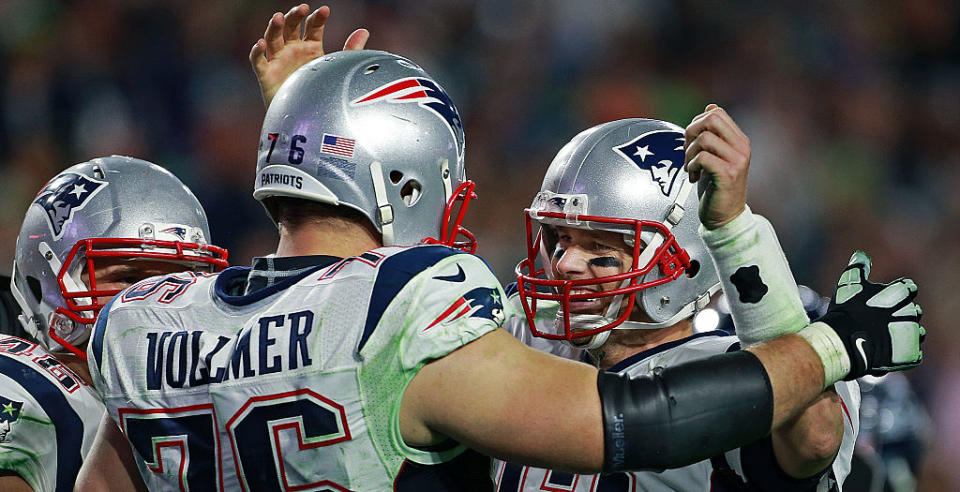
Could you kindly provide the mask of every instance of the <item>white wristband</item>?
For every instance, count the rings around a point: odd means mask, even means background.
[[[744,211],[730,222],[714,230],[707,230],[701,225],[699,230],[716,267],[730,309],[737,335],[745,345],[751,345],[787,334],[796,333],[809,323],[796,283],[771,224],[762,216],[753,214],[748,206]]]
[[[851,368],[850,358],[839,336],[830,326],[822,322],[815,322],[800,330],[797,334],[806,340],[820,357],[824,370],[824,390],[846,376]]]

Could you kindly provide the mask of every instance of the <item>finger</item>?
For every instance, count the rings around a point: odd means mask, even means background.
[[[261,38],[252,47],[249,55],[249,59],[256,74],[261,74],[266,68],[267,60],[265,56],[266,50],[266,41]]]
[[[278,12],[271,17],[263,37],[266,43],[266,59],[272,59],[275,54],[282,49],[284,45],[284,41],[282,32],[284,23],[284,15]]]
[[[711,112],[719,108],[718,104],[713,103],[709,103],[701,113],[691,119],[691,124],[695,121],[700,119]]]
[[[842,304],[849,300],[861,292],[863,288],[862,282],[864,282],[869,272],[869,258],[861,251],[856,251],[851,257],[849,266],[843,272],[838,280],[835,298],[836,304]]]
[[[282,32],[284,41],[287,42],[300,39],[300,24],[305,17],[309,14],[309,6],[305,4],[300,4],[290,9],[284,18],[284,26]]]
[[[704,121],[712,115],[717,112],[717,108],[713,107],[711,110],[703,112],[692,119],[690,124],[688,124],[685,130],[685,144],[689,145],[698,135],[704,131],[706,127]],[[709,108],[716,105],[708,105]]]
[[[368,30],[363,28],[359,28],[352,33],[347,39],[344,46],[343,50],[360,50],[364,49],[365,45],[369,38],[370,34]]]
[[[703,112],[695,116],[691,119],[691,123],[701,118],[708,113],[713,110],[719,107],[716,103],[711,103],[706,106],[706,107]]]
[[[923,312],[921,307],[915,303],[911,302],[894,312],[892,316],[898,317],[902,317],[914,319],[919,320]]]
[[[734,131],[739,135],[744,138],[746,138],[746,134],[742,131],[733,118],[728,114],[724,108],[718,106],[717,109],[725,116],[731,127],[733,131]]]
[[[860,250],[856,250],[851,256],[848,262],[849,266],[859,265],[863,268],[864,274],[864,280],[868,280],[870,273],[872,265],[872,261],[868,255],[864,252]]]
[[[689,180],[692,184],[698,181],[704,172],[711,173],[723,165],[723,161],[718,157],[710,153],[705,152],[701,152],[688,162],[685,167],[690,176]]]
[[[694,119],[686,129],[685,136],[688,143],[705,131],[710,131],[716,134],[728,142],[733,143],[740,139],[745,138],[739,130],[734,128],[732,118],[719,107],[711,111],[706,113],[699,117]]]
[[[891,358],[894,363],[910,362],[915,360],[920,356],[921,352],[920,345],[921,337],[925,337],[925,330],[917,322],[910,322],[902,321],[900,322],[892,322],[887,325],[892,343],[892,351]]]
[[[921,325],[919,329],[920,333],[920,343],[922,344],[925,340],[926,334],[926,332],[925,328]],[[922,350],[921,352],[921,359],[922,357]]]
[[[305,23],[304,36],[304,40],[311,41],[317,41],[322,43],[322,39],[326,20],[329,18],[330,12],[330,8],[327,6],[321,6],[308,17]]]
[[[870,307],[891,308],[899,304],[905,300],[909,300],[916,296],[917,288],[916,284],[910,279],[902,279],[888,285],[882,290],[869,299],[866,304]]]
[[[691,159],[701,152],[707,152],[717,156],[728,162],[739,162],[740,155],[736,151],[730,144],[712,132],[708,131],[700,134],[694,140],[685,150],[685,160]]]

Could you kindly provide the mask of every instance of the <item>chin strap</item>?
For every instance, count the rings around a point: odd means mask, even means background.
[[[610,322],[605,316],[597,315],[570,315],[570,324],[571,330],[586,331],[604,326]],[[611,330],[607,330],[596,334],[590,337],[579,338],[571,340],[563,339],[562,342],[570,346],[578,349],[589,350],[598,348],[605,344],[610,335]],[[562,311],[559,311],[556,320],[558,331],[562,331],[563,315]]]
[[[74,351],[78,349],[71,349],[71,343],[62,338],[74,334],[81,326],[64,315],[53,311],[46,320],[41,312],[34,312],[24,293],[16,282],[17,277],[27,278],[20,274],[18,265],[14,260],[11,278],[11,293],[21,309],[18,319],[25,330],[44,344],[50,351],[54,351],[58,348],[50,345],[57,342],[63,349]],[[40,242],[38,246],[39,253],[47,262],[55,279],[58,275],[63,265],[46,242]],[[63,282],[68,291],[78,291],[85,290],[80,281],[69,274],[63,276]],[[75,299],[76,303],[82,305],[92,304],[92,299],[85,297]],[[79,344],[87,339],[81,338]],[[79,342],[75,339],[73,343]]]
[[[719,283],[708,290],[705,301],[702,296],[693,302],[686,305],[676,314],[668,319],[658,323],[635,322],[631,321],[624,322],[620,326],[630,323],[633,327],[625,326],[624,329],[656,329],[670,326],[701,309],[708,303],[713,293],[720,289]],[[673,204],[663,222],[668,232],[682,220],[687,212],[683,206],[694,187],[688,179],[683,179]],[[637,265],[647,265],[664,242],[664,236],[656,233],[649,243],[644,249],[637,261]],[[622,294],[615,297],[611,307],[619,307],[622,301]],[[612,313],[609,309],[605,316],[615,318],[618,311]],[[640,295],[633,301],[639,305]],[[625,287],[629,283],[625,280],[621,287]]]
[[[453,188],[450,174],[449,165],[449,161],[446,159],[444,159],[441,164],[441,177],[444,187],[444,194],[445,198],[444,203],[449,203],[451,197],[453,192]]]
[[[692,316],[707,306],[713,295],[720,291],[722,285],[718,282],[710,287],[695,300],[686,305],[670,318],[661,322],[625,321],[610,330],[598,333],[583,343],[579,343],[575,340],[562,340],[571,346],[581,349],[593,349],[601,347],[608,339],[613,330],[661,329],[672,326],[685,319]],[[571,329],[575,328],[579,331],[586,331],[604,326],[616,320],[617,316],[611,314],[609,312],[605,315],[591,315],[587,314],[571,315],[570,320]],[[562,319],[558,313],[558,324]],[[619,304],[610,303],[615,306]]]
[[[393,226],[394,218],[393,209],[387,197],[384,178],[381,165],[378,161],[374,161],[369,165],[377,203],[377,220],[381,227],[382,241],[384,245],[395,245]]]
[[[41,328],[41,330],[46,330],[51,341],[59,344],[62,348],[78,354],[83,354],[73,344],[81,343],[86,340],[84,332],[88,334],[88,330],[83,330],[80,324],[55,310],[46,321],[48,325]],[[56,278],[63,266],[46,242],[40,242],[38,248],[41,254],[47,261]],[[81,291],[87,289],[78,278],[74,278],[72,272],[67,272],[63,277],[64,284],[68,291]],[[73,300],[78,305],[88,305],[93,304],[93,299],[88,297],[80,297]],[[71,336],[75,336],[75,340],[67,340]],[[51,351],[55,351],[55,347],[48,347]],[[76,336],[78,330],[82,332]]]

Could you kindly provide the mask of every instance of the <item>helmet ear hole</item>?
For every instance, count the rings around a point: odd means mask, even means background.
[[[366,75],[366,74],[370,74],[375,72],[380,68],[380,64],[374,64],[369,66],[365,69],[363,73]]]
[[[418,181],[411,179],[405,183],[401,190],[401,197],[404,203],[407,207],[411,207],[416,204],[419,199],[420,199],[422,188]]]
[[[36,302],[40,302],[42,298],[42,293],[41,282],[36,277],[32,276],[27,276],[26,278],[28,287],[31,293],[35,297]]]
[[[690,264],[685,273],[688,278],[694,278],[699,273],[700,267],[700,262],[696,260],[690,260]]]
[[[399,184],[403,177],[403,173],[397,170],[394,170],[390,172],[389,177],[391,182],[395,185]]]

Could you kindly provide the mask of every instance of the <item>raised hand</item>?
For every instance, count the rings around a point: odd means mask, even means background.
[[[726,111],[715,104],[711,104],[706,107],[704,112],[694,118],[685,130],[685,170],[689,173],[691,182],[701,181],[699,188],[700,194],[700,220],[707,230],[718,228],[738,216],[745,209],[747,178],[751,154],[749,138],[744,134]]]
[[[286,15],[277,12],[270,19],[263,37],[256,42],[250,52],[249,58],[259,83],[265,107],[269,105],[281,84],[297,69],[312,60],[324,55],[323,42],[323,34],[325,23],[330,15],[330,7],[322,6],[310,14],[308,4],[301,4],[290,9]],[[343,50],[363,49],[369,37],[369,33],[365,28],[355,29],[346,40]]]
[[[840,277],[836,291],[826,314],[818,320],[830,326],[839,336],[849,356],[851,367],[846,379],[855,379],[866,374],[881,375],[888,372],[904,370],[919,365],[922,360],[921,344],[924,340],[926,331],[920,324],[922,310],[913,300],[917,294],[917,286],[912,280],[903,278],[884,284],[873,283],[868,280],[871,266],[870,258],[861,251],[856,251],[851,257],[849,264]]]

